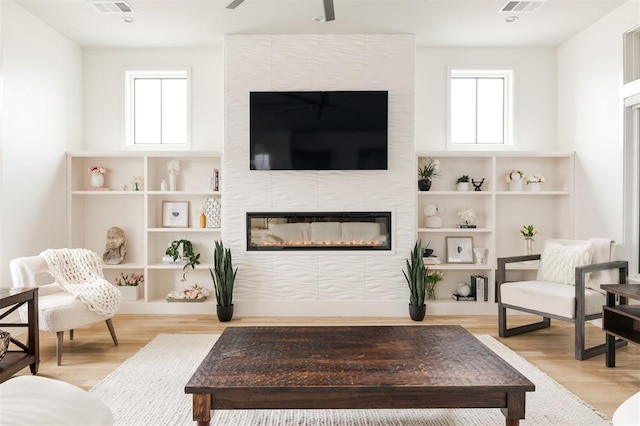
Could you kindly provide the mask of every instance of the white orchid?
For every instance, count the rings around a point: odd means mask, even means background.
[[[429,217],[437,215],[440,209],[439,206],[438,206],[434,204],[427,204],[427,205],[424,210],[424,214]]]
[[[464,208],[460,210],[459,210],[457,214],[459,219],[465,224],[469,225],[468,224],[476,220],[476,214],[474,210],[470,208]]]
[[[167,162],[167,169],[172,173],[180,171],[180,161],[178,160],[171,160]]]

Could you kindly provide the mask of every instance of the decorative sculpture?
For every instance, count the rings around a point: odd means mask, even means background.
[[[477,181],[474,179],[471,180],[472,183],[474,187],[474,191],[481,191],[481,187],[485,180],[485,178],[481,178],[483,179],[479,181]]]
[[[119,264],[123,261],[126,255],[127,247],[127,243],[124,231],[118,227],[111,227],[107,232],[107,238],[105,248],[103,255],[103,260],[105,264],[111,264],[109,265]]]

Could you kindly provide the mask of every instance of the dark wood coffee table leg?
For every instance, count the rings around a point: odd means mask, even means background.
[[[525,418],[525,392],[511,392],[506,394],[507,402],[507,407],[502,409],[501,410],[505,417],[506,421],[506,426],[518,426],[520,420]]]
[[[193,394],[193,420],[197,422],[198,426],[206,426],[210,425],[211,417],[211,394]]]

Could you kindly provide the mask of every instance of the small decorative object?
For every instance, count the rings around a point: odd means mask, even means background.
[[[166,181],[164,180],[162,180],[160,186],[160,190],[164,192],[168,191],[168,186]]]
[[[473,254],[472,250],[473,244],[473,237],[446,237],[447,259],[447,263],[473,263]]]
[[[461,175],[456,181],[457,190],[460,191],[469,191],[470,187],[469,188],[470,177],[467,175]]]
[[[410,292],[409,311],[411,319],[415,321],[423,321],[426,311],[426,306],[424,302],[426,289],[425,285],[426,281],[426,271],[422,255],[422,243],[419,239],[415,244],[410,259],[406,259],[406,270],[402,271],[409,288]]]
[[[544,176],[540,174],[535,174],[525,179],[528,187],[531,192],[540,192],[541,190],[541,184],[545,182]]]
[[[206,218],[206,224],[207,228],[221,228],[221,202],[220,198],[213,197],[205,199],[204,207],[204,211]]]
[[[0,361],[5,357],[7,352],[11,337],[10,333],[6,331],[0,330]]]
[[[108,171],[107,169],[101,166],[92,166],[88,168],[90,175],[90,182],[91,188],[96,189],[103,189],[104,185],[104,176]]]
[[[183,266],[183,275],[180,281],[184,283],[186,282],[187,272],[187,268],[190,267],[194,270],[196,265],[200,264],[199,257],[200,259],[200,253],[194,253],[192,242],[188,240],[183,239],[181,240],[175,240],[171,242],[169,247],[166,249],[165,254],[170,257],[174,262],[179,259],[186,260]],[[180,250],[181,246],[183,250]]]
[[[477,181],[473,179],[471,180],[472,184],[474,187],[474,191],[481,191],[481,187],[483,184],[485,180],[485,178],[483,178],[479,181]]]
[[[524,247],[525,255],[532,255],[534,252],[534,246],[535,242],[533,237],[539,232],[533,225],[524,225],[519,231],[520,235],[524,237]]]
[[[232,256],[229,248],[225,249],[222,241],[216,241],[214,253],[214,269],[209,268],[210,274],[213,280],[217,304],[217,316],[221,322],[225,322],[230,321],[233,315],[233,294],[234,284],[237,272],[237,268],[233,270]]]
[[[104,254],[103,252],[103,259],[104,263],[109,265],[120,264],[125,258],[127,250],[127,243],[124,231],[118,227],[108,228]]]
[[[484,257],[487,251],[487,248],[479,248],[477,247],[472,249],[476,257],[476,264],[483,264],[484,262]]]
[[[189,201],[181,202],[172,202],[164,201],[163,206],[162,227],[188,227],[189,221]]]
[[[426,216],[426,228],[442,228],[442,220],[439,215],[440,207],[434,204],[427,204],[424,210]]]
[[[140,274],[125,274],[121,272],[119,276],[114,279],[115,284],[117,285],[123,296],[123,300],[130,301],[134,301],[138,299],[140,295],[139,292],[140,285],[144,283],[144,275]]]
[[[471,224],[476,220],[476,214],[474,210],[470,208],[464,208],[459,210],[457,214],[458,217],[461,221],[458,227],[461,228],[476,228],[476,225]]]
[[[426,164],[422,167],[418,167],[418,174],[420,178],[418,181],[418,184],[420,191],[429,191],[432,183],[432,179],[440,175],[439,170],[440,164],[440,160],[429,157],[426,161]]]
[[[199,224],[200,228],[205,228],[206,226],[206,221],[207,223],[206,217],[204,211],[204,207],[200,207],[198,208],[199,216]]]
[[[525,177],[525,172],[520,170],[512,170],[508,172],[505,178],[506,182],[509,183],[509,191],[523,191],[523,184]]]
[[[471,288],[469,284],[463,282],[459,282],[456,289],[458,295],[464,297],[468,297],[471,293]]]
[[[177,191],[177,181],[178,173],[180,170],[180,160],[171,160],[167,162],[167,168],[169,172],[169,191]]]
[[[435,300],[436,298],[435,292],[435,288],[438,283],[444,279],[444,275],[442,271],[438,270],[430,270],[432,271],[427,270],[425,277],[425,298],[429,300]]]
[[[182,290],[176,290],[172,291],[167,294],[166,299],[169,302],[204,302],[209,295],[209,291],[201,287],[197,284],[195,284],[190,288]]]
[[[132,179],[132,185],[133,191],[142,191],[143,189],[143,180],[141,176],[134,176]]]
[[[220,173],[219,169],[214,169],[209,179],[209,189],[215,192],[219,191],[220,179]]]

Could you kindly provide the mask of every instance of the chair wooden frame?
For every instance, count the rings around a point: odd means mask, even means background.
[[[585,290],[586,274],[593,272],[614,269],[619,270],[619,284],[626,284],[628,275],[628,261],[613,261],[588,265],[575,268],[575,298],[576,302],[575,313],[575,319],[508,304],[502,303],[501,292],[501,285],[506,282],[506,264],[537,260],[541,258],[540,254],[497,258],[498,267],[496,278],[497,284],[498,314],[499,336],[503,338],[549,327],[551,323],[551,318],[574,323],[575,327],[575,360],[585,360],[604,353],[606,348],[604,343],[586,349],[585,336],[585,322],[603,317],[601,312],[589,315],[585,315]],[[542,321],[511,328],[507,324],[507,308],[542,316]],[[624,346],[628,342],[621,340],[616,340],[616,347]]]

